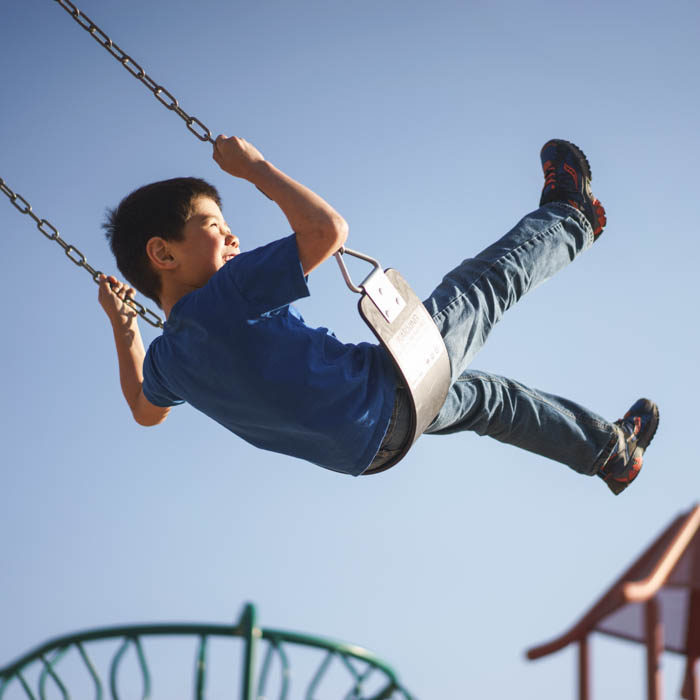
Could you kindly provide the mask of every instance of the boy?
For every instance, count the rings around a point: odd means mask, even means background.
[[[348,230],[346,222],[328,203],[266,161],[257,149],[243,139],[218,136],[212,157],[225,172],[253,183],[277,203],[289,221],[294,234],[249,252],[241,252],[237,236],[232,234],[221,213],[219,194],[210,184],[190,177],[150,184],[130,194],[108,216],[106,231],[120,271],[137,289],[157,302],[167,318],[163,333],[145,353],[134,313],[122,300],[135,292],[112,277],[100,280],[99,300],[113,325],[122,390],[138,424],[161,424],[172,406],[186,401],[241,437],[260,448],[295,456],[332,470],[355,475],[381,466],[401,448],[408,435],[408,403],[388,356],[378,344],[343,344],[326,329],[309,329],[291,303],[309,294],[306,276],[343,246]],[[540,151],[545,180],[539,209],[525,217],[505,237],[450,272],[424,303],[443,336],[450,359],[453,383],[443,407],[425,432],[434,434],[470,430],[557,460],[584,474],[600,476],[617,495],[640,473],[643,454],[658,426],[658,408],[648,399],[639,399],[622,419],[612,424],[571,401],[540,392],[505,378],[466,369],[505,310],[529,290],[546,280],[594,242],[606,223],[604,209],[590,192],[590,168],[583,152],[568,141],[551,140]]]

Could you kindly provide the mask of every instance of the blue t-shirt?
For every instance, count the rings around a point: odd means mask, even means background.
[[[393,411],[396,377],[390,358],[380,346],[368,343],[344,344],[325,328],[309,328],[291,302],[310,295],[299,259],[295,234],[254,250],[240,254],[225,264],[205,286],[181,298],[172,309],[161,336],[151,343],[144,362],[143,393],[152,404],[168,407],[185,401],[258,448],[298,457],[334,471],[357,475],[366,469],[379,449]]]

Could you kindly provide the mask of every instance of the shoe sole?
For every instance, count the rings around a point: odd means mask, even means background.
[[[647,399],[641,399],[650,403],[653,418],[651,422],[647,427],[643,434],[639,436],[637,443],[637,449],[641,448],[643,452],[652,441],[657,431],[660,419],[658,406],[653,402]]]

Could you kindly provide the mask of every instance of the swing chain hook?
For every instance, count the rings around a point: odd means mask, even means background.
[[[68,14],[104,48],[134,77],[147,87],[148,89],[161,104],[178,115],[185,122],[187,129],[203,142],[215,143],[210,130],[203,122],[196,117],[189,114],[179,106],[178,100],[163,86],[154,81],[136,61],[119,47],[111,38],[70,0],[55,0]]]
[[[382,270],[381,265],[379,261],[363,253],[342,246],[334,255],[335,258],[347,287],[354,293],[363,294],[364,280],[359,286],[355,285],[343,260],[343,255],[348,255],[360,259],[373,265],[375,271]]]
[[[41,218],[34,212],[30,203],[21,195],[13,191],[1,177],[0,180],[0,191],[7,196],[13,206],[21,213],[30,217],[36,224],[40,232],[47,238],[55,242],[61,247],[68,258],[76,265],[85,269],[91,276],[94,282],[98,284],[103,273],[90,265],[85,256],[78,248],[70,244],[61,237],[57,228],[47,220]],[[163,328],[163,323],[160,317],[152,311],[130,297],[126,297],[125,302],[134,309],[141,318],[152,326],[158,328]]]

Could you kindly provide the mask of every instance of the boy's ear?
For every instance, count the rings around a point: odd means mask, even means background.
[[[152,237],[147,241],[146,248],[146,252],[149,259],[157,270],[166,270],[173,269],[176,265],[175,259],[166,240],[160,237]]]

